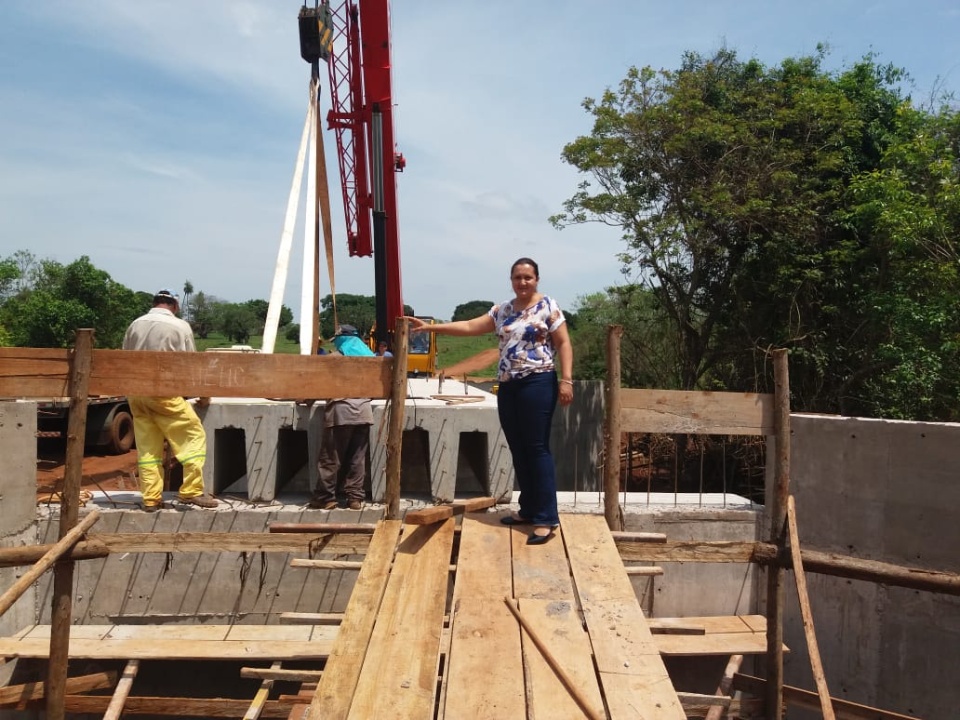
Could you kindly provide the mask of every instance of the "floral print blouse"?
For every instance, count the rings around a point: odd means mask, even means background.
[[[498,367],[498,377],[501,382],[522,378],[530,374],[555,370],[554,356],[555,350],[551,334],[565,322],[565,318],[557,302],[545,294],[537,303],[517,313],[511,300],[492,307],[488,313],[494,321],[499,341],[500,359]]]

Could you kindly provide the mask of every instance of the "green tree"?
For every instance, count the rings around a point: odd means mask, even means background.
[[[2,323],[7,327],[13,344],[20,346],[43,347],[66,347],[73,343],[75,330],[85,327],[94,327],[96,346],[107,348],[120,348],[127,325],[139,314],[140,307],[134,292],[112,279],[108,273],[95,267],[87,256],[82,257],[66,266],[51,260],[40,261],[32,287],[23,290],[4,303]]]
[[[452,317],[452,321],[468,320],[486,314],[495,303],[491,301],[478,300],[474,300],[458,305],[455,309]]]
[[[937,386],[957,406],[957,384],[937,384],[957,330],[955,262],[933,251],[958,231],[953,192],[958,172],[955,116],[944,110],[931,141],[932,117],[914,109],[897,88],[904,72],[867,58],[834,75],[821,69],[823,55],[790,59],[770,68],[725,49],[710,57],[687,53],[679,71],[630,70],[618,88],[583,104],[594,120],[592,133],[565,146],[564,159],[589,176],[552,220],[559,228],[572,223],[601,222],[622,228],[626,248],[621,257],[627,270],[649,293],[664,338],[675,338],[675,349],[650,360],[669,364],[650,373],[668,387],[692,388],[771,389],[771,376],[765,354],[769,347],[789,347],[794,406],[804,410],[900,413],[907,410],[893,395],[881,401],[899,367],[929,390]],[[907,201],[891,205],[897,177],[911,192]],[[930,282],[940,282],[939,302],[927,304]],[[932,218],[928,228],[904,227],[906,219]],[[879,219],[897,231],[884,237]],[[923,136],[925,152],[915,149]]]
[[[200,290],[193,298],[190,321],[195,334],[202,339],[206,339],[217,327],[219,323],[219,310],[221,303],[214,297],[208,296]]]
[[[340,324],[349,324],[355,326],[362,337],[366,338],[376,323],[376,304],[375,297],[342,293],[337,295],[337,318]],[[333,299],[330,294],[321,299],[320,324],[320,337],[328,338],[333,336],[335,332],[333,312]],[[414,315],[414,310],[410,305],[404,305],[404,315]]]
[[[262,330],[262,324],[253,309],[247,303],[227,303],[222,306],[219,316],[219,330],[228,338],[239,344],[247,344],[251,336]]]

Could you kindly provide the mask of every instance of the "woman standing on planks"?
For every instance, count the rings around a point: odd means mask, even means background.
[[[555,300],[539,292],[539,267],[531,258],[521,258],[512,265],[510,275],[514,298],[494,306],[484,315],[468,320],[430,325],[415,317],[407,317],[411,331],[466,336],[496,332],[499,338],[498,391],[498,416],[512,456],[515,473],[520,490],[519,512],[500,519],[506,525],[532,524],[534,528],[527,540],[527,544],[541,544],[550,540],[559,524],[554,460],[549,447],[551,423],[557,400],[565,407],[573,400],[573,353],[564,316]],[[558,381],[557,360],[561,374]]]

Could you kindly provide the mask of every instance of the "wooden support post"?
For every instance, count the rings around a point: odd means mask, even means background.
[[[134,681],[138,672],[140,660],[136,659],[131,659],[127,663],[123,672],[120,680],[117,684],[110,702],[103,716],[103,720],[120,720],[123,714],[124,705],[130,693]]]
[[[89,383],[92,363],[93,329],[78,329],[74,348],[71,355],[68,385],[70,402],[64,481],[60,513],[59,538],[63,540],[77,524],[84,452]],[[72,622],[72,609],[74,562],[69,560],[58,563],[54,569],[50,648],[48,671],[47,715],[50,720],[63,720],[68,666],[70,626]]]
[[[828,687],[819,651],[807,589],[806,579],[800,554],[800,544],[796,518],[794,497],[790,495],[787,500],[787,524],[790,541],[790,550],[804,629],[812,672],[820,699],[822,717],[826,720],[835,720]]]
[[[787,499],[789,492],[790,454],[790,394],[787,351],[783,348],[773,351],[775,389],[774,406],[776,436],[776,446],[774,486],[769,494],[768,516],[770,525],[770,541],[784,548]],[[782,717],[783,683],[783,640],[784,572],[781,567],[769,567],[767,571],[767,647],[766,660],[768,681],[766,687],[766,714],[772,720],[778,720]]]
[[[62,539],[48,550],[46,554],[33,566],[18,579],[0,598],[0,615],[4,614],[23,593],[45,572],[58,561],[99,518],[99,511],[95,510],[90,513]]]
[[[729,697],[731,694],[733,677],[739,670],[742,664],[744,656],[739,654],[731,656],[725,669],[715,694],[719,697]],[[705,716],[704,720],[722,720],[725,709],[723,705],[715,705],[710,707]]]
[[[386,483],[385,500],[386,510],[385,519],[396,520],[400,518],[399,502],[400,498],[401,454],[403,428],[405,419],[405,408],[407,380],[408,335],[409,330],[407,321],[401,318],[397,320],[395,332],[393,380],[391,389],[386,456]]]
[[[608,328],[607,339],[607,361],[605,423],[605,445],[603,478],[604,486],[604,514],[610,531],[624,530],[619,504],[620,478],[621,403],[621,364],[620,351],[623,326],[613,325]]]

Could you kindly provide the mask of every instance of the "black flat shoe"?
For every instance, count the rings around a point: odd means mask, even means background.
[[[509,515],[504,517],[500,518],[500,523],[506,525],[511,526],[526,525],[530,524],[530,521],[518,516]]]
[[[529,535],[526,544],[529,545],[539,545],[544,544],[554,537],[554,528],[549,528],[549,533],[541,535],[534,532]]]

